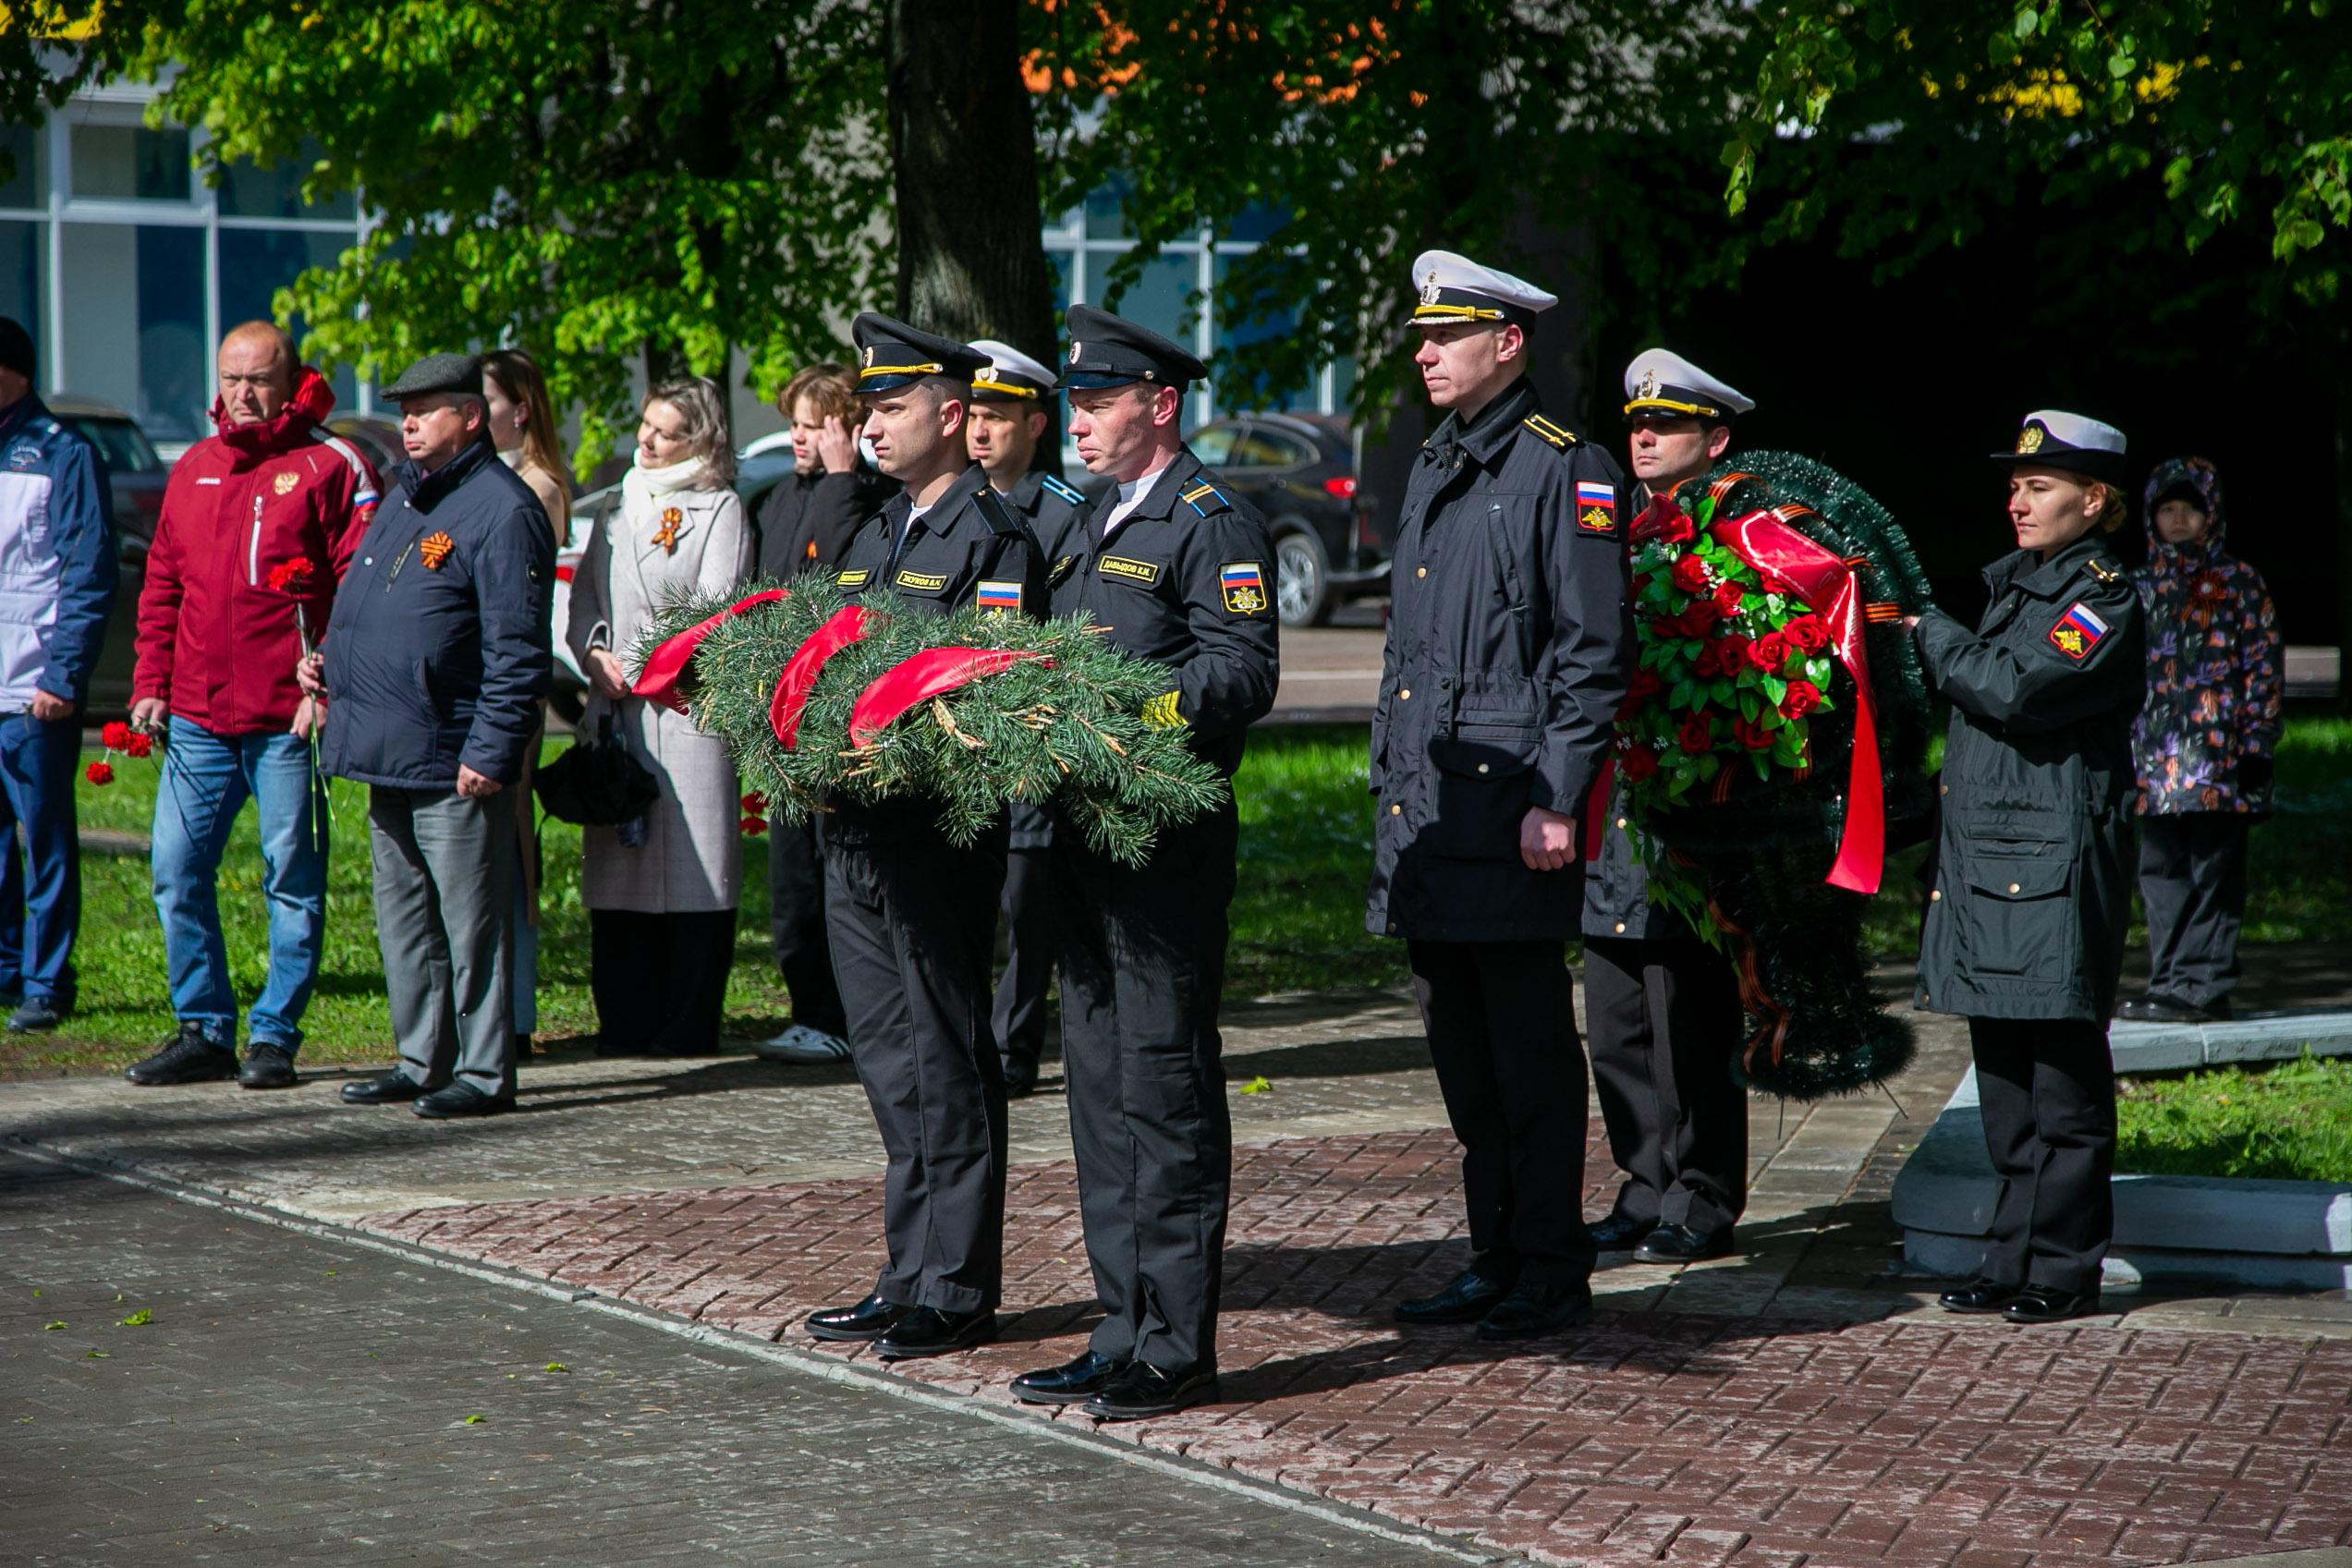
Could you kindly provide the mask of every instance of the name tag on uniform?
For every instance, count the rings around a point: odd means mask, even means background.
[[[894,579],[895,587],[926,592],[939,592],[947,586],[948,578],[945,575],[925,574],[902,569]]]
[[[1161,577],[1163,567],[1157,564],[1106,554],[1098,561],[1098,574],[1103,577],[1123,579],[1147,586],[1155,586]]]
[[[2078,602],[2070,606],[2049,634],[2049,640],[2069,658],[2078,661],[2086,659],[2098,643],[2109,631],[2109,626],[2084,603]]]
[[[837,586],[844,589],[858,589],[866,585],[871,576],[871,570],[864,568],[841,572],[837,578]]]

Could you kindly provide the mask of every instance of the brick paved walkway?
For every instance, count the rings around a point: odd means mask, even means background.
[[[1866,1320],[1915,1307],[1891,1281],[1870,1315],[1858,1290],[1836,1318],[1775,1308],[1737,1315],[1642,1310],[1655,1270],[1606,1270],[1596,1324],[1532,1351],[1482,1346],[1463,1329],[1404,1332],[1385,1319],[1390,1300],[1441,1280],[1460,1262],[1453,1146],[1442,1133],[1286,1141],[1240,1151],[1228,1275],[1223,1404],[1113,1434],[1545,1562],[2067,1568],[2121,1562],[2158,1563],[2352,1543],[2352,1340],[2086,1327],[2030,1332],[1949,1318]],[[750,1333],[778,1337],[809,1308],[861,1295],[878,1264],[875,1185],[854,1181],[660,1196],[439,1208],[366,1221],[368,1229]],[[969,1356],[900,1365],[902,1376],[996,1403],[1013,1373],[1075,1355],[1091,1318],[1071,1167],[1057,1161],[1016,1172],[1005,1340]],[[1698,1271],[1734,1280],[1755,1264],[1736,1259]]]

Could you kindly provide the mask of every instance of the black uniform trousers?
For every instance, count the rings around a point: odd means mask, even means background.
[[[797,825],[780,817],[772,822],[769,842],[770,926],[774,954],[790,999],[793,1021],[838,1038],[847,1038],[847,1022],[833,966],[825,918],[825,870],[814,816]]]
[[[1481,1271],[1536,1284],[1575,1283],[1590,1278],[1596,1256],[1582,1210],[1588,1122],[1586,1068],[1574,1021],[1572,982],[1561,941],[1454,942],[1414,940],[1408,942],[1408,962],[1448,1119],[1464,1149],[1463,1174],[1471,1244]]]
[[[1214,1369],[1223,1251],[1231,1183],[1232,1136],[1217,1021],[1237,851],[1237,819],[1230,799],[1198,820],[1163,832],[1147,864],[1133,869],[1087,847],[1078,830],[1056,830],[1052,849],[1054,903],[1065,926],[1061,967],[1064,1067],[1090,1264],[1105,1317],[1091,1339],[1095,1353],[1178,1374]]]
[[[1971,1016],[1968,1021],[1987,1149],[2000,1185],[1981,1274],[1998,1283],[2039,1285],[2075,1294],[2096,1295],[2113,1231],[2112,1178],[2116,1123],[2114,1080],[2106,1025],[2090,1020],[2016,1020]]]
[[[717,1053],[727,981],[733,962],[737,910],[668,912],[591,909],[591,984],[599,1024],[600,1046],[615,1054],[700,1055]]]
[[[1008,1082],[1034,1083],[1039,1074],[1045,1038],[1048,988],[1058,958],[1060,923],[1052,907],[1050,852],[1046,847],[1016,847],[1008,851],[1001,906],[1006,929],[1005,960],[993,997],[993,1027],[1003,1072]]]
[[[886,1302],[962,1313],[994,1307],[1000,1300],[1006,1155],[1006,1103],[986,1015],[1004,855],[1001,837],[959,850],[933,833],[825,843],[826,909],[835,974],[846,1007],[852,1056],[885,1149],[884,1226],[888,1256],[874,1290]]]
[[[1747,1095],[1732,1076],[1743,1023],[1737,979],[1726,958],[1694,939],[1586,938],[1584,944],[1585,995],[1593,1079],[1614,1159],[1627,1177],[1615,1202],[1615,1214],[1637,1222],[1683,1225],[1705,1234],[1733,1224],[1744,1209],[1748,1153]]]
[[[2140,817],[2139,884],[2151,942],[2150,995],[2204,1008],[2225,998],[2239,977],[2237,948],[2246,901],[2248,816],[2239,813],[2200,812]]]

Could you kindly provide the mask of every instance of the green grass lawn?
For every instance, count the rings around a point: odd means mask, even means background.
[[[2119,1082],[2117,1170],[2142,1173],[2352,1182],[2352,1062],[2307,1056],[2298,1061],[2267,1067],[2222,1069],[2180,1076]]]
[[[1227,994],[1396,985],[1404,979],[1402,944],[1362,930],[1371,820],[1362,725],[1261,726],[1236,784],[1243,826],[1239,889],[1233,909]],[[2253,833],[2248,941],[2352,941],[2352,720],[2297,720],[2278,756],[2281,816]],[[86,855],[80,1011],[57,1039],[0,1041],[0,1072],[116,1065],[133,1060],[171,1030],[162,946],[144,857]],[[362,788],[337,787],[325,965],[306,1024],[311,1059],[346,1064],[382,1061],[389,1049],[369,893]],[[594,1032],[587,974],[588,920],[579,894],[579,831],[550,820],[542,830],[548,873],[541,948],[540,1036],[556,1039]],[[727,1027],[740,1036],[772,1031],[787,1014],[787,1001],[769,957],[764,840],[749,840]],[[250,810],[237,827],[225,863],[221,894],[237,987],[247,1001],[259,990],[266,954],[256,839]],[[1894,857],[1870,915],[1865,939],[1879,956],[1907,957],[1916,951],[1919,900],[1917,849]],[[109,788],[79,787],[84,824],[91,828],[145,833],[157,774],[147,762],[124,762]]]

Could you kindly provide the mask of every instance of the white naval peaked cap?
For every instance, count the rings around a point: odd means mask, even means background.
[[[1624,372],[1625,415],[1629,420],[1696,418],[1723,421],[1751,411],[1756,403],[1734,387],[1664,347],[1651,347],[1636,356]]]
[[[1992,461],[2005,467],[2042,466],[2082,474],[2091,478],[2120,484],[2124,475],[2127,438],[2119,429],[2106,423],[2064,410],[2043,409],[2027,415],[2013,451],[1992,455]]]
[[[1536,315],[1558,304],[1557,296],[1520,278],[1446,250],[1428,250],[1415,259],[1411,278],[1419,292],[1408,323],[1422,326],[1488,322],[1529,326]]]
[[[970,348],[988,357],[991,364],[975,375],[972,384],[977,401],[1038,400],[1056,388],[1059,383],[1054,372],[1040,361],[1000,340],[982,339],[971,341]]]

